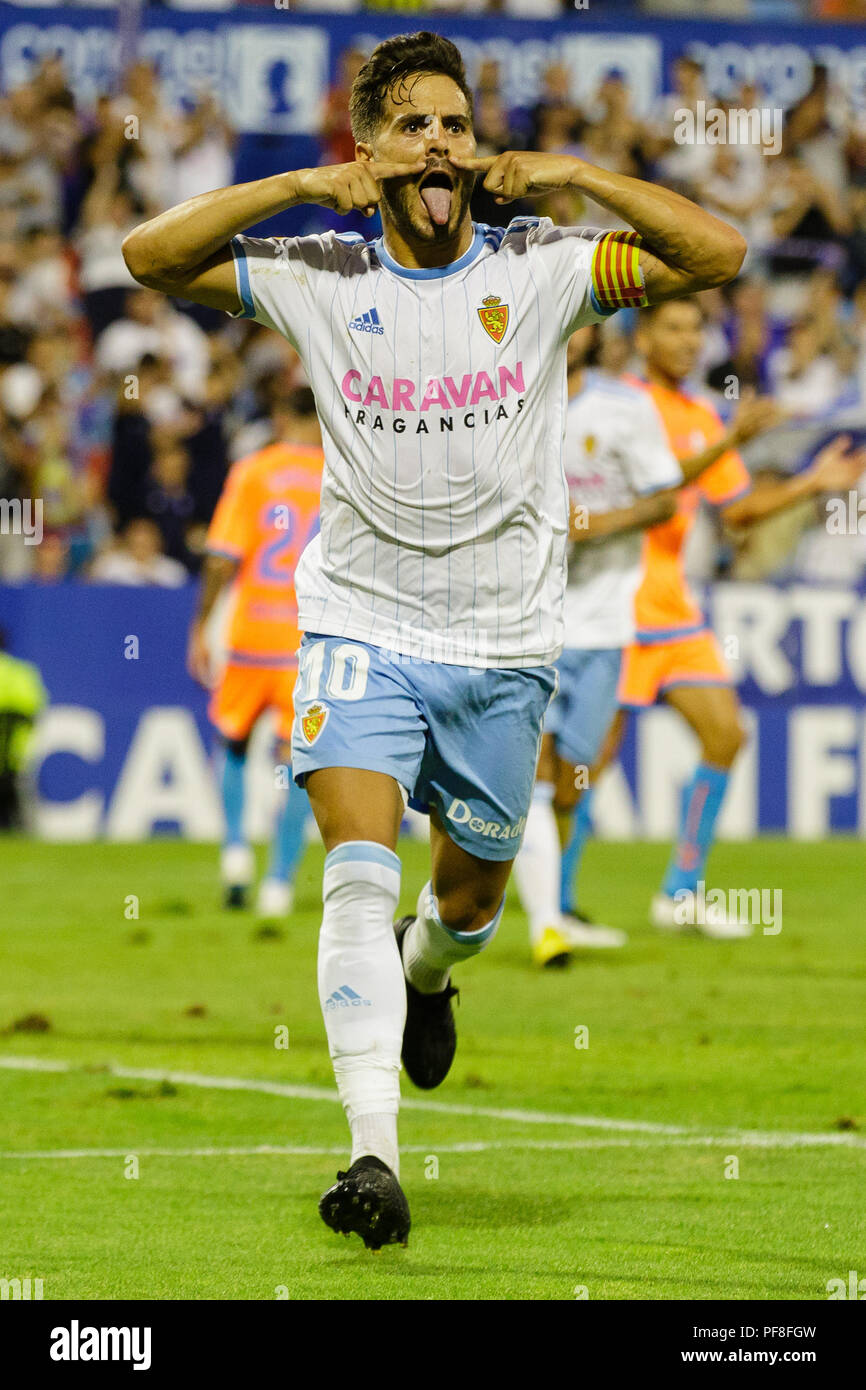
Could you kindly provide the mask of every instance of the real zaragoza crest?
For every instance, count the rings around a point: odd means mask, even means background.
[[[485,298],[477,311],[483,327],[490,337],[497,343],[501,342],[506,332],[509,316],[509,307],[502,304],[499,296],[491,296]]]
[[[329,712],[328,708],[318,702],[311,705],[301,719],[301,726],[304,738],[308,744],[314,743],[325,725]]]

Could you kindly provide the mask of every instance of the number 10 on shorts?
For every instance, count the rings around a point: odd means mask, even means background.
[[[302,644],[299,654],[299,678],[296,699],[303,702],[312,701],[324,695],[334,699],[352,701],[361,699],[366,692],[370,660],[370,653],[366,647],[351,643],[340,643],[328,653],[326,640],[319,640],[309,644]],[[327,667],[324,691],[320,687]]]

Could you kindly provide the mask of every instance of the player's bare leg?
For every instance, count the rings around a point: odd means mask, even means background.
[[[449,1071],[456,1049],[456,1032],[451,1001],[456,991],[449,981],[452,966],[479,953],[491,940],[499,924],[511,860],[489,860],[474,856],[451,840],[435,810],[430,816],[431,856],[431,878],[420,893],[415,916],[403,918],[396,926],[406,980],[407,1014],[401,1055],[407,1075],[422,1090],[439,1086]]]
[[[726,771],[730,770],[746,739],[741,717],[740,703],[733,686],[721,685],[674,686],[665,691],[663,697],[670,706],[679,712],[693,730],[700,743],[702,760]]]
[[[394,850],[397,842],[404,804],[400,788],[395,779],[381,773],[362,769],[335,767],[316,770],[308,775],[305,784],[313,812],[327,852],[348,841],[370,840]]]
[[[452,932],[476,934],[486,930],[502,904],[513,861],[482,859],[467,852],[449,836],[435,811],[431,816],[431,849],[432,889],[437,900],[441,921]]]
[[[305,785],[327,852],[323,882],[323,918],[319,941],[318,986],[335,1078],[352,1133],[351,1166],[322,1197],[319,1210],[326,1223],[339,1233],[359,1233],[369,1249],[407,1241],[410,1225],[409,1208],[400,1186],[397,1127],[400,1058],[406,1014],[406,987],[393,922],[400,891],[400,861],[394,852],[403,808],[401,788],[391,776],[367,770],[326,766],[308,774]]]
[[[671,906],[681,901],[684,895],[698,891],[698,884],[705,879],[706,865],[733,763],[746,738],[741,719],[739,702],[733,687],[723,684],[700,686],[674,686],[663,693],[665,701],[680,713],[695,733],[700,743],[700,763],[685,790],[678,839],[663,882],[661,893],[653,900],[652,919],[658,926],[670,928],[677,925]],[[699,925],[704,935],[729,937],[750,935],[750,925],[720,917]]]

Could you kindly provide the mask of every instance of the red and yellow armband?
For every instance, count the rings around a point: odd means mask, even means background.
[[[629,307],[644,307],[648,302],[639,264],[639,254],[642,240],[638,232],[610,231],[600,238],[596,245],[592,262],[592,285],[595,298],[601,309],[608,311]]]

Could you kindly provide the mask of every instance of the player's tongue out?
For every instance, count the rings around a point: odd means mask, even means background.
[[[420,190],[420,195],[427,209],[432,222],[436,225],[447,225],[450,214],[452,192],[450,188],[438,185],[428,185]]]

